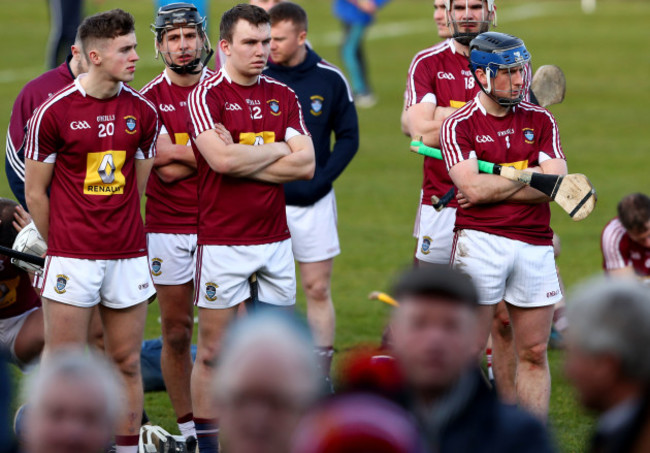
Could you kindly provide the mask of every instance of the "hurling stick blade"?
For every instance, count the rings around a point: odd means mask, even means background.
[[[575,221],[580,221],[587,217],[592,212],[595,207],[597,199],[596,192],[593,186],[587,177],[583,174],[570,174],[563,177],[559,185],[553,198],[555,202],[563,208],[571,217]]]
[[[532,81],[531,88],[541,107],[547,107],[551,105],[561,103],[565,97],[566,87],[566,80],[563,72],[558,66],[552,65],[543,65],[538,68],[533,77]]]
[[[393,298],[389,295],[383,292],[377,291],[373,291],[368,295],[368,299],[373,300],[378,300],[382,302],[392,306],[397,307],[399,306],[399,303]]]

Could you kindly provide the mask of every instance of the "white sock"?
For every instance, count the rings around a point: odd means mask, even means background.
[[[195,425],[193,420],[183,423],[177,423],[180,433],[187,439],[192,436],[196,438],[196,432]]]

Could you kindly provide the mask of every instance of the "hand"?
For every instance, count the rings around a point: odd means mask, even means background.
[[[468,209],[472,207],[473,207],[473,205],[465,196],[462,192],[458,191],[456,197],[458,201],[460,207],[464,209]]]
[[[359,9],[368,14],[373,14],[376,12],[377,8],[375,3],[374,0],[358,0],[357,5]]]
[[[22,206],[18,205],[14,213],[14,219],[15,219],[12,223],[16,231],[19,232],[27,225],[33,220],[30,215]]]
[[[215,130],[220,138],[226,145],[230,145],[234,144],[234,142],[232,136],[230,132],[223,124],[219,123],[215,126]]]
[[[453,107],[443,107],[437,106],[434,111],[434,117],[433,119],[437,121],[443,121],[454,113],[457,109]]]

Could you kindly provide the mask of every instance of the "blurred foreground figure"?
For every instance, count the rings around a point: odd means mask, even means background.
[[[313,343],[309,337],[306,327],[302,330],[291,319],[269,314],[263,314],[248,318],[235,326],[228,336],[218,364],[214,388],[215,403],[218,407],[220,416],[220,444],[227,453],[286,453],[289,449],[290,442],[300,418],[316,399],[319,393],[319,386],[322,381],[313,350]]]
[[[650,405],[649,401],[650,359],[647,348],[650,343],[650,290],[634,280],[616,280],[599,278],[588,282],[578,289],[568,305],[570,326],[567,350],[566,373],[576,388],[579,399],[583,406],[600,415],[589,452],[645,452],[650,451]]]
[[[412,392],[412,408],[432,448],[440,452],[550,452],[552,448],[544,427],[532,415],[500,402],[485,382],[476,364],[476,350],[478,318],[478,295],[470,277],[444,265],[433,265],[409,270],[399,280],[393,292],[400,303],[392,318],[393,353]]]
[[[105,359],[79,350],[60,350],[51,353],[38,370],[27,380],[24,390],[27,400],[25,431],[25,452],[30,453],[96,453],[105,449],[114,434],[117,421],[123,410],[124,397],[118,375],[112,366]]]

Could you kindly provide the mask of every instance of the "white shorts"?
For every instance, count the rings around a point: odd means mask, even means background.
[[[197,234],[147,233],[147,243],[149,262],[153,280],[155,285],[180,285],[188,282],[193,279],[195,268],[195,253],[197,245]]]
[[[41,295],[51,300],[80,307],[90,307],[100,304],[113,309],[121,309],[130,307],[146,301],[156,293],[153,283],[146,256],[123,259],[99,260],[81,259],[52,256],[47,256],[44,269],[44,281]]]
[[[503,300],[515,306],[528,308],[552,305],[562,299],[562,295],[556,271],[553,249],[551,245],[545,246],[535,245],[479,231],[467,229],[456,232],[453,257],[453,267],[467,273],[476,285],[479,296],[479,303],[485,305],[493,305]]]
[[[330,259],[340,254],[340,247],[337,229],[337,210],[335,194],[333,188],[329,193],[312,205],[308,206],[287,206],[286,210],[288,226],[291,234],[292,247],[294,256],[298,262],[307,263],[323,261]]]
[[[418,242],[416,252],[416,259],[431,263],[449,264],[451,255],[454,236],[454,228],[456,216],[456,208],[446,207],[439,212],[434,209],[431,205],[421,205],[419,213],[419,227],[417,233]]]
[[[17,358],[15,351],[15,343],[17,336],[26,320],[32,312],[41,308],[42,307],[33,307],[33,308],[19,315],[4,319],[0,319],[0,347],[10,352],[11,356],[12,362],[19,366],[22,370],[26,369],[26,365]]]
[[[240,246],[199,245],[197,253],[197,262],[195,278],[195,305],[202,308],[221,309],[233,307],[250,298],[250,287],[249,278],[256,273],[258,284],[258,297],[261,302],[281,306],[290,306],[295,304],[296,290],[295,264],[291,248],[291,241],[288,239],[283,241],[260,245]]]

